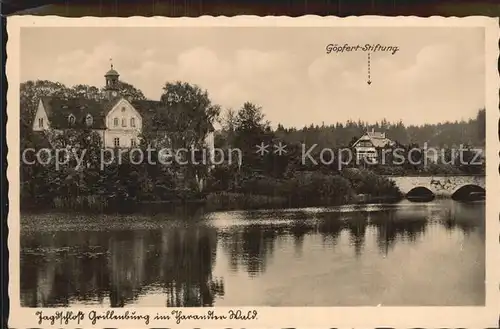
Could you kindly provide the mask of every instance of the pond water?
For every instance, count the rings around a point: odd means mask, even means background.
[[[325,208],[290,209],[275,211],[252,211],[146,216],[115,215],[23,214],[21,220],[21,300],[24,307],[78,306],[106,307],[139,306],[155,307],[170,306],[322,306],[485,305],[485,203],[466,204],[448,200],[437,200],[430,203],[418,204],[406,201],[393,205],[362,205]]]

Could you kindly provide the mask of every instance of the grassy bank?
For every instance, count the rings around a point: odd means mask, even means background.
[[[209,210],[224,210],[270,208],[304,207],[321,206],[332,206],[351,203],[368,202],[393,202],[402,199],[402,194],[393,181],[367,170],[347,170],[340,175],[326,174],[318,172],[300,172],[284,179],[279,179],[263,176],[253,176],[242,179],[240,184],[227,191],[215,191],[208,194],[206,205]]]

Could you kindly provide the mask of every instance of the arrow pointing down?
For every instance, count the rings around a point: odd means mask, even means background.
[[[370,85],[371,85],[372,81],[371,80],[371,55],[372,54],[368,53],[367,64],[368,62],[368,77],[367,84]]]

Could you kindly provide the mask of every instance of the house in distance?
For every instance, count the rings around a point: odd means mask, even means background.
[[[372,131],[367,132],[356,141],[352,146],[355,150],[358,162],[365,159],[372,161],[376,161],[377,157],[377,149],[383,148],[385,147],[392,146],[396,143],[386,137],[385,133],[379,132],[375,132],[373,128]]]

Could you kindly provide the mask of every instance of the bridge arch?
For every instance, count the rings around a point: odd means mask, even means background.
[[[418,186],[413,188],[406,193],[406,197],[409,201],[416,202],[429,202],[433,200],[434,200],[435,196],[434,192],[428,188],[424,186]]]
[[[453,200],[460,201],[471,201],[476,199],[477,198],[481,198],[481,196],[484,196],[486,192],[485,188],[479,185],[473,184],[467,184],[461,186],[457,188],[452,192],[451,197]]]
[[[480,176],[461,175],[457,176],[387,176],[391,179],[405,196],[408,192],[417,187],[425,187],[434,193],[435,197],[443,197],[450,198],[460,187],[467,185],[476,185],[485,189],[485,176]]]

